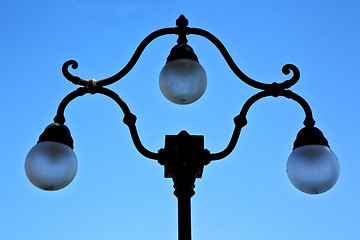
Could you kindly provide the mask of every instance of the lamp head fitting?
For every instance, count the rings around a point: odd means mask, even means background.
[[[172,48],[170,53],[167,59],[167,63],[173,60],[182,59],[189,59],[194,60],[199,63],[198,58],[194,52],[194,51],[189,45],[185,44],[177,44]]]
[[[319,129],[315,127],[305,127],[300,130],[294,143],[293,149],[303,146],[308,145],[321,145],[329,147],[328,141],[327,140]]]
[[[43,142],[49,141],[54,142],[58,142],[64,144],[68,146],[72,149],[74,148],[73,144],[73,140],[71,136],[70,131],[66,125],[58,123],[52,123],[45,128],[44,132],[40,135],[38,143]]]
[[[338,160],[336,156],[329,146],[328,142],[319,129],[314,127],[305,127],[300,130],[294,143],[294,148],[288,159],[286,170],[289,178],[293,185],[301,191],[310,194],[319,194],[327,191],[335,185],[339,176],[340,168]]]
[[[73,151],[73,140],[67,127],[63,124],[58,123],[54,123],[47,126],[44,131],[40,136],[38,143],[29,151],[25,161],[25,171],[27,176],[31,183],[32,183],[37,187],[44,190],[58,190],[64,188],[72,181],[76,174],[77,170],[77,159],[75,154]]]

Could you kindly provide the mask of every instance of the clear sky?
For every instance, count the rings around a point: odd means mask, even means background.
[[[101,240],[177,239],[177,201],[173,195],[172,180],[163,178],[163,168],[155,161],[146,159],[135,150],[127,128],[122,122],[123,115],[115,103],[103,96],[87,95],[72,102],[65,112],[66,124],[71,130],[79,163],[77,176],[67,188],[51,193],[36,188],[27,180],[24,169],[24,159],[46,126],[51,123],[61,99],[77,88],[62,76],[61,67],[66,60],[75,59],[80,67],[72,73],[86,79],[103,79],[117,73],[129,60],[139,43],[152,31],[165,27],[174,27],[176,19],[183,13],[189,20],[189,26],[201,28],[211,32],[222,41],[238,65],[249,76],[264,83],[281,82],[288,78],[280,72],[283,64],[292,63],[300,69],[301,75],[300,81],[290,89],[306,99],[312,108],[317,127],[322,130],[341,163],[340,178],[334,188],[324,194],[315,196],[302,193],[292,186],[285,171],[287,159],[292,150],[292,145],[304,119],[303,111],[296,103],[284,98],[267,98],[255,104],[248,114],[248,124],[243,130],[236,148],[230,156],[205,167],[203,177],[196,182],[196,194],[192,199],[193,239],[200,240],[238,239],[257,240],[279,239],[294,240],[356,240],[360,239],[360,124],[360,82],[359,78],[360,58],[360,4],[358,0],[338,1],[232,0],[228,1],[102,0],[73,0],[49,1],[4,0],[0,4],[0,69],[1,87],[0,216],[0,240],[76,240],[80,239]],[[120,95],[138,118],[137,125],[140,137],[146,147],[155,152],[164,146],[164,135],[178,134],[184,128],[191,134],[205,135],[205,147],[214,152],[222,150],[228,143],[234,126],[233,119],[239,112],[244,102],[257,91],[235,77],[216,48],[207,40],[196,35],[188,38],[208,76],[208,88],[200,100],[190,106],[178,106],[163,98],[158,86],[158,77],[172,46],[176,44],[176,36],[163,36],[149,45],[133,70],[125,78],[109,87]]]

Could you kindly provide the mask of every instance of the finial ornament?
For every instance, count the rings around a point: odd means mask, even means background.
[[[176,25],[181,28],[187,27],[188,25],[188,20],[182,13],[176,21]]]

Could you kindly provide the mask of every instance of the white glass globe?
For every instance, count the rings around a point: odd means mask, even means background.
[[[177,59],[168,62],[161,71],[159,79],[159,83],[161,91],[166,98],[172,102],[179,104],[189,104],[194,102],[200,98],[205,91],[207,84],[207,78],[206,73],[202,66],[196,61],[191,59]]]
[[[37,187],[44,190],[57,190],[65,187],[72,181],[76,174],[77,170],[77,159],[72,149],[68,146],[64,144],[56,142],[46,141],[37,144],[31,149],[26,158],[25,163],[25,168],[26,174],[29,180]]]
[[[290,180],[294,186],[303,192],[311,194],[319,194],[327,191],[335,185],[339,176],[340,168],[337,157],[329,147],[322,145],[306,145],[294,149],[290,155],[287,164],[287,173]]]

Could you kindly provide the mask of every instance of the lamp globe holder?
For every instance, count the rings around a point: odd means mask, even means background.
[[[310,194],[318,194],[326,192],[334,186],[338,179],[340,171],[340,168],[338,160],[336,156],[330,148],[328,142],[321,131],[315,127],[305,127],[300,130],[294,143],[294,148],[287,161],[287,173],[290,180],[295,187],[301,191]]]
[[[44,190],[58,190],[64,188],[72,181],[76,174],[77,170],[77,159],[75,154],[73,151],[73,141],[69,129],[64,124],[54,123],[47,126],[43,133],[40,135],[38,143],[29,151],[25,161],[25,168],[26,174],[31,183],[37,187]]]
[[[169,100],[174,103],[183,105],[192,103],[198,100],[205,92],[207,85],[207,76],[205,70],[200,64],[196,55],[191,47],[187,44],[183,43],[179,43],[173,47],[167,59],[166,64],[160,73],[159,82],[160,89],[163,95]]]

